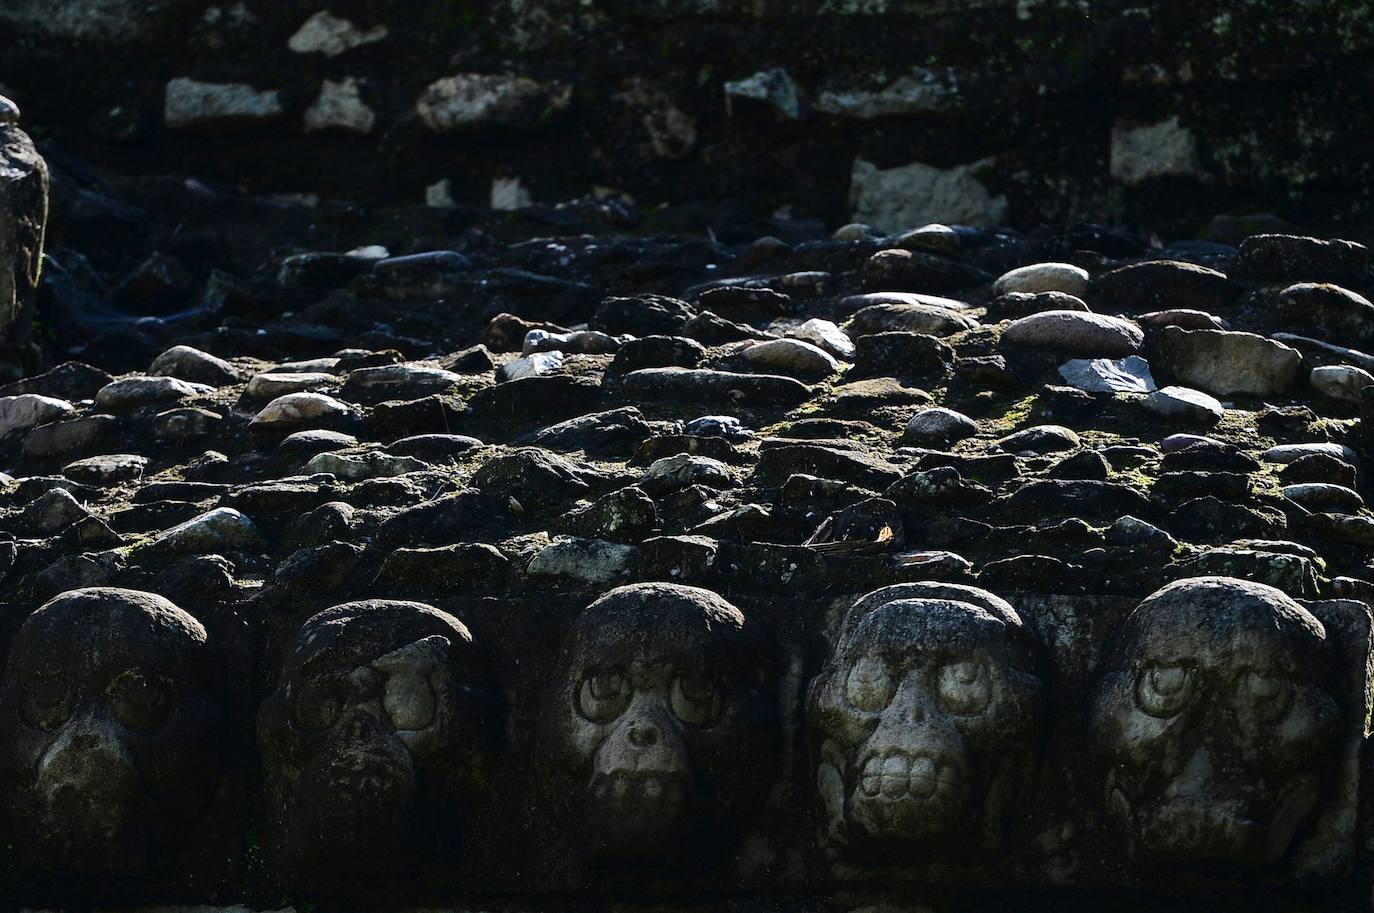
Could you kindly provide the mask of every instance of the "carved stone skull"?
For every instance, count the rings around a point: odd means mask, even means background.
[[[26,865],[41,871],[114,875],[136,875],[172,863],[218,780],[226,736],[218,666],[203,625],[160,595],[116,588],[88,588],[63,593],[39,608],[23,623],[12,646],[0,698],[0,776],[12,815],[15,845]]]
[[[258,729],[275,848],[298,885],[317,885],[398,874],[454,859],[460,850],[462,826],[486,772],[492,699],[468,629],[456,618],[422,603],[371,599],[332,607],[308,619],[298,632],[275,691],[259,710]]]
[[[775,758],[778,737],[773,672],[766,641],[737,608],[709,590],[651,582],[616,588],[592,603],[576,621],[565,644],[558,683],[545,707],[541,728],[551,770],[547,778],[584,854],[600,864],[625,862],[678,871],[704,866],[730,850],[740,831],[757,810],[778,774]]]
[[[1143,601],[1128,618],[1098,686],[1093,705],[1093,730],[1105,766],[1105,797],[1108,810],[1126,834],[1133,857],[1145,863],[1201,869],[1251,869],[1281,862],[1301,829],[1312,820],[1333,777],[1342,712],[1333,683],[1332,650],[1320,621],[1275,587],[1230,578],[1204,577],[1172,582]]]
[[[1038,759],[1042,712],[1038,644],[1011,605],[984,590],[952,584],[914,583],[887,586],[858,599],[846,613],[827,663],[810,685],[807,718],[820,737],[817,781],[832,840],[876,860],[889,853],[908,858],[913,847],[943,859],[997,846],[1009,805],[1024,792]]]

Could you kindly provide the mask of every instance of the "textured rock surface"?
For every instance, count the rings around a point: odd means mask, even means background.
[[[12,365],[24,358],[23,350],[30,338],[33,309],[42,267],[43,246],[48,216],[48,168],[27,135],[12,124],[0,123],[0,350]]]
[[[1263,395],[1277,393],[1289,387],[1296,378],[1303,360],[1298,351],[1281,343],[1249,333],[1206,330],[1190,331],[1168,326],[1161,332],[1159,364],[1163,370],[1185,383],[1219,395],[1234,394]]]

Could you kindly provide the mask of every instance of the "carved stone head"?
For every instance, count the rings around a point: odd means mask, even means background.
[[[468,629],[456,618],[422,603],[371,599],[332,607],[308,619],[299,631],[281,672],[278,687],[259,711],[258,730],[275,850],[302,885],[398,874],[456,857],[473,796],[483,788],[490,736],[488,726],[492,699]]]
[[[1009,603],[980,589],[950,584],[914,583],[884,587],[857,600],[844,617],[830,657],[810,687],[806,716],[820,737],[817,782],[832,839],[841,844],[905,856],[914,848],[942,859],[997,846],[1008,807],[1023,793],[1037,763],[1042,717],[1042,689],[1036,640]]]
[[[41,871],[113,875],[136,875],[172,862],[217,784],[226,737],[218,668],[202,624],[166,599],[150,593],[114,588],[89,588],[62,593],[35,611],[22,625],[11,648],[0,703],[0,778],[13,819],[14,843],[26,865]]]
[[[1105,767],[1105,798],[1108,810],[1127,835],[1131,852],[1139,861],[1198,869],[1251,869],[1280,862],[1303,827],[1313,819],[1335,772],[1342,712],[1333,681],[1332,649],[1322,624],[1306,610],[1274,587],[1231,578],[1205,577],[1172,582],[1143,601],[1127,619],[1116,648],[1107,663],[1093,702],[1093,730]]]
[[[565,644],[557,685],[543,711],[542,731],[551,769],[548,779],[585,855],[600,863],[627,862],[678,871],[703,866],[728,852],[778,776],[775,757],[778,734],[772,665],[766,641],[737,608],[708,590],[672,584],[650,583],[618,587],[590,604],[576,621]]]

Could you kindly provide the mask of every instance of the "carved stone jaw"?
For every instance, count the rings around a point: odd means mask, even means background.
[[[0,94],[0,125],[17,124],[20,119],[20,110],[14,101]]]
[[[1139,795],[1139,791],[1123,785],[1123,776],[1114,770],[1107,776],[1106,797],[1108,811],[1125,825],[1134,856],[1157,865],[1185,864],[1192,867],[1251,868],[1276,865],[1282,860],[1300,828],[1309,821],[1321,801],[1321,782],[1314,773],[1297,773],[1274,794],[1250,801],[1240,798],[1223,799],[1206,788],[1217,784],[1188,784],[1199,789],[1171,785],[1170,794],[1158,805],[1136,809],[1127,795]],[[1179,840],[1179,834],[1193,835],[1187,840]]]

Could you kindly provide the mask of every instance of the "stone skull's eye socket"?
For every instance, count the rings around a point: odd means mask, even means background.
[[[606,723],[618,718],[629,705],[632,691],[628,678],[621,671],[610,669],[591,670],[584,677],[577,696],[578,711],[587,719],[593,722]]]
[[[992,677],[986,664],[976,660],[961,660],[945,664],[940,670],[938,684],[938,697],[941,708],[947,712],[959,716],[976,716],[986,711],[992,699]]]
[[[1177,664],[1154,664],[1142,669],[1137,681],[1136,694],[1138,706],[1149,715],[1161,718],[1173,717],[1182,711],[1191,700],[1195,690],[1193,673],[1188,667]]]
[[[50,731],[58,728],[70,719],[74,711],[74,700],[67,681],[59,677],[50,675],[37,675],[24,686],[21,702],[21,714],[27,725]]]
[[[327,679],[316,678],[305,681],[295,692],[292,710],[294,724],[301,730],[310,731],[318,731],[330,728],[339,717],[343,706],[343,696],[338,683]]]
[[[172,683],[164,677],[153,675],[137,669],[132,669],[120,673],[111,680],[105,692],[112,716],[119,723],[127,728],[146,731],[157,728],[165,722],[170,712],[172,703]]]
[[[387,677],[382,699],[383,708],[393,725],[399,730],[417,731],[429,728],[436,715],[436,697],[427,677],[413,673],[398,673]]]
[[[675,715],[683,722],[694,725],[704,725],[713,721],[720,715],[723,703],[722,690],[714,678],[708,675],[687,672],[679,675],[673,680],[670,697],[671,706]]]
[[[846,681],[846,696],[850,704],[862,711],[874,713],[886,708],[895,694],[896,686],[884,661],[871,657],[860,657],[852,666]]]
[[[1242,705],[1253,708],[1263,720],[1277,720],[1286,714],[1291,704],[1293,692],[1292,684],[1286,677],[1275,672],[1250,669],[1241,672],[1238,679],[1238,697]]]

